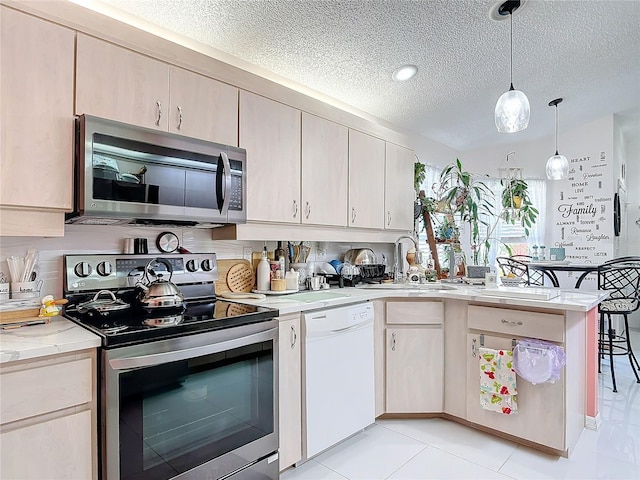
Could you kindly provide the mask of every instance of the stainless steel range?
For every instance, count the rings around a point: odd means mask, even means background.
[[[214,479],[253,480],[278,478],[278,335],[277,310],[216,300],[214,287],[217,271],[215,254],[173,254],[164,256],[142,255],[68,255],[64,257],[64,295],[69,301],[64,315],[102,337],[100,361],[100,470],[102,479]],[[168,284],[178,288],[171,302],[145,302],[145,296],[154,286],[163,292]],[[147,287],[135,286],[141,282]]]

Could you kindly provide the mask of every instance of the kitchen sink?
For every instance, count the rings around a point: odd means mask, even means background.
[[[397,283],[367,284],[360,285],[356,288],[391,290],[418,290],[431,291],[454,290],[458,288],[454,286],[435,282],[437,283],[414,284],[408,283],[401,284]]]

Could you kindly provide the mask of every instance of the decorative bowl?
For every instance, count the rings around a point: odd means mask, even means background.
[[[501,276],[500,278],[502,286],[518,286],[524,283],[523,279],[519,277],[511,277]]]

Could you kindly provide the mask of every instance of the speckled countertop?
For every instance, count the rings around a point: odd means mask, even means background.
[[[99,347],[101,343],[101,339],[84,328],[62,317],[52,317],[48,324],[27,326],[5,330],[0,330],[0,364],[23,360]],[[23,320],[36,320],[36,318]]]
[[[372,300],[389,298],[450,299],[490,304],[540,308],[556,310],[585,312],[594,307],[607,296],[604,292],[581,292],[574,290],[562,290],[558,296],[549,300],[541,300],[512,297],[499,297],[484,294],[483,287],[456,285],[453,289],[446,290],[440,289],[452,287],[433,285],[425,287],[406,285],[385,289],[378,289],[367,286],[304,292],[289,295],[269,296],[263,300],[245,299],[236,301],[241,303],[271,307],[279,310],[280,315],[334,307]],[[101,343],[100,338],[82,327],[62,317],[53,317],[50,323],[0,331],[0,364],[22,360],[99,347]]]

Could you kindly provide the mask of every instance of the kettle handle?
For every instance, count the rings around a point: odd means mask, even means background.
[[[151,265],[155,263],[161,263],[165,265],[170,275],[168,280],[170,283],[172,276],[173,272],[173,268],[170,262],[165,259],[159,258],[154,258],[149,261],[145,267],[144,272],[144,277],[150,284],[149,273],[151,270]],[[154,272],[154,275],[157,279],[157,276]]]

